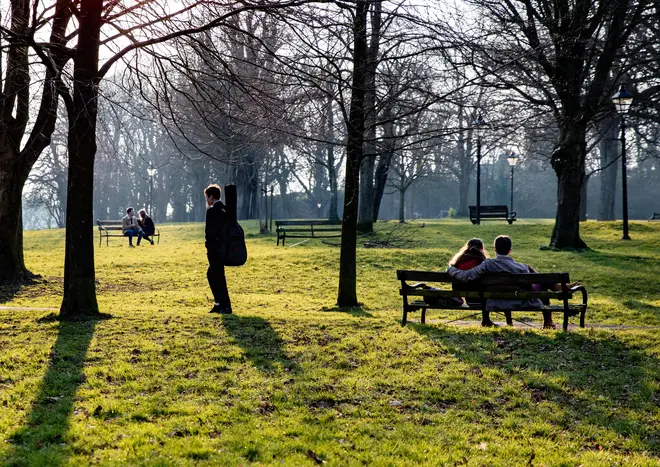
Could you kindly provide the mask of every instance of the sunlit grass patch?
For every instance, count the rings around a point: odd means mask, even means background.
[[[455,311],[431,311],[432,324],[400,326],[401,304],[395,272],[397,268],[443,270],[452,254],[471,236],[480,236],[488,244],[501,232],[513,236],[515,258],[542,271],[567,271],[585,284],[591,295],[586,324],[660,325],[660,292],[657,280],[660,225],[631,223],[632,242],[620,242],[620,223],[583,223],[582,235],[592,249],[585,252],[540,251],[539,246],[549,242],[551,222],[491,223],[476,227],[461,219],[408,224],[416,241],[406,248],[358,248],[358,309],[336,308],[339,248],[314,240],[291,247],[275,247],[275,236],[258,236],[255,223],[246,223],[250,258],[244,267],[227,269],[234,316],[209,315],[211,297],[208,289],[202,225],[162,225],[161,245],[128,249],[126,239],[116,238],[96,249],[97,289],[100,308],[113,319],[61,324],[45,311],[0,311],[0,463],[19,465],[244,465],[248,464],[327,465],[659,465],[660,445],[660,342],[656,329],[590,329],[565,332],[533,329],[486,329],[438,324],[443,320],[462,317]],[[26,232],[26,262],[43,280],[3,295],[3,306],[59,307],[62,287],[63,231]],[[397,223],[378,223],[375,228],[399,228]]]

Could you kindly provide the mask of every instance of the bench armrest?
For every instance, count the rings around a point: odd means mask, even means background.
[[[517,217],[517,213],[515,211],[511,211],[510,213],[509,211],[509,218],[515,218]]]
[[[571,293],[574,293],[581,292],[582,296],[582,304],[586,305],[588,300],[588,295],[586,290],[584,286],[580,285],[573,287],[569,289]]]

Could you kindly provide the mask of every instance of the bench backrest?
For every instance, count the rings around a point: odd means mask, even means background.
[[[104,230],[102,229],[109,230],[121,230],[122,228],[122,220],[97,220],[97,224],[99,228],[99,229]]]
[[[309,219],[311,220],[279,220],[275,221],[276,226],[327,226],[336,225],[341,226],[341,221],[337,221],[321,220]]]
[[[511,274],[507,273],[492,273],[484,275],[478,280],[469,282],[479,288],[490,289],[494,287],[500,287],[523,286],[535,284],[550,284],[559,283],[566,284],[570,283],[569,277],[569,273],[562,272],[560,273]],[[405,270],[397,270],[397,278],[402,281],[427,282],[450,283],[459,281],[455,280],[447,272],[436,272]]]
[[[497,216],[508,217],[508,207],[505,205],[484,205],[479,208],[480,216],[486,216],[490,215],[493,216]],[[476,206],[469,206],[470,214],[471,217],[476,217]]]

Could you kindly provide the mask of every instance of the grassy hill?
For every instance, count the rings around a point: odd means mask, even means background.
[[[378,223],[379,238],[404,237],[412,241],[407,248],[358,248],[358,295],[363,307],[342,312],[335,307],[339,248],[313,240],[294,246],[276,247],[274,236],[257,236],[255,224],[246,223],[250,258],[245,267],[228,269],[228,282],[235,315],[211,315],[202,224],[163,225],[161,245],[129,249],[125,240],[116,238],[96,250],[99,307],[113,318],[80,323],[58,322],[50,311],[0,309],[0,463],[11,465],[244,465],[249,464],[326,465],[660,465],[660,338],[656,326],[660,326],[660,223],[631,223],[632,242],[620,242],[621,224],[588,222],[581,227],[590,252],[541,251],[538,246],[547,244],[553,224],[543,220],[471,226],[465,219],[416,223],[401,231],[395,223]],[[395,273],[396,268],[441,270],[465,240],[477,234],[488,244],[498,234],[509,233],[514,242],[513,256],[541,271],[567,271],[586,286],[591,295],[586,324],[626,324],[640,328],[594,328],[569,332],[443,325],[464,313],[430,311],[431,325],[400,326],[401,305]],[[26,263],[43,278],[23,289],[0,288],[0,306],[58,308],[61,299],[64,231],[26,232]]]

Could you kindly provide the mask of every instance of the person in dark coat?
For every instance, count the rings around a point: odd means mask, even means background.
[[[154,245],[154,241],[150,237],[155,234],[155,226],[151,218],[147,214],[144,208],[138,212],[139,216],[138,223],[143,232],[143,238],[151,243],[151,245]]]
[[[222,250],[225,241],[223,232],[225,225],[228,220],[228,215],[225,205],[220,201],[221,195],[221,188],[216,184],[208,186],[204,191],[208,207],[206,214],[205,242],[209,267],[207,271],[207,277],[214,299],[214,306],[210,311],[211,313],[232,314],[232,309],[227,287],[224,265],[222,257]]]

